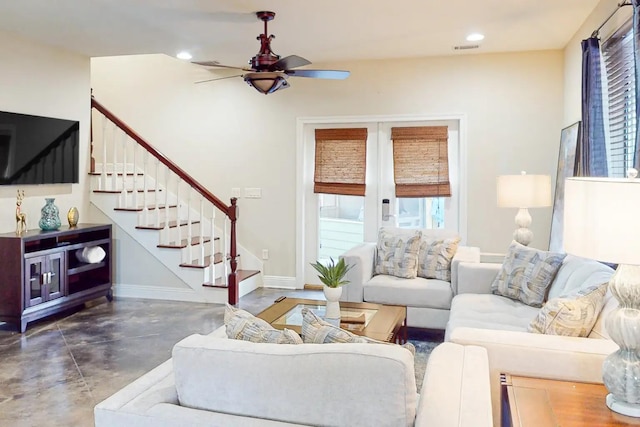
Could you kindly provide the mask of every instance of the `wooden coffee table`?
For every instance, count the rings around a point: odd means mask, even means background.
[[[568,427],[599,426],[640,426],[640,419],[624,416],[608,409],[605,402],[605,398],[608,393],[604,385],[536,378],[524,377],[506,374],[501,374],[501,427],[553,427],[557,426]]]
[[[342,320],[339,326],[355,334],[381,341],[406,343],[406,307],[368,303],[340,302]],[[326,301],[280,297],[271,305],[256,316],[268,322],[274,327],[280,329],[287,328],[301,333],[302,316],[301,312],[302,308],[307,307],[323,318]],[[361,318],[364,318],[364,323],[346,323],[342,322]]]

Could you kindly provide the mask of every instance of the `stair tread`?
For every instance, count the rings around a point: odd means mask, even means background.
[[[162,248],[181,249],[187,247],[187,243],[188,239],[184,238],[179,243],[174,241],[167,244],[160,244],[156,247]],[[200,239],[197,235],[196,237],[192,237],[191,242],[192,247],[200,243]],[[203,236],[203,243],[211,242],[211,236]],[[219,240],[219,237],[215,237],[214,240]]]
[[[203,264],[198,264],[196,259],[189,263],[181,263],[179,267],[194,268],[208,268],[211,264],[211,257],[212,256],[208,255],[204,257]],[[214,264],[217,264],[223,262],[223,257],[222,253],[218,252],[214,254]]]
[[[260,273],[260,270],[244,270],[240,269],[236,271],[236,273],[239,282],[251,277]],[[205,287],[228,288],[225,277],[221,277],[216,279],[214,283],[208,282],[203,284],[204,288]]]
[[[118,194],[122,193],[122,190],[93,190],[94,193],[101,193],[114,194]],[[156,192],[156,190],[154,189],[147,189],[146,191],[149,192]],[[142,189],[138,189],[137,192],[142,193],[146,190]],[[126,190],[127,193],[132,193],[135,191],[133,190]],[[161,188],[159,191],[162,192]]]
[[[136,226],[136,229],[151,230],[161,230],[165,228],[165,222],[161,222],[158,226],[152,225],[142,225]],[[178,226],[177,221],[171,221],[167,224],[169,228],[174,228]],[[188,225],[188,221],[185,220],[180,223],[181,226]],[[199,224],[199,221],[195,220],[197,221],[192,221],[191,224]]]
[[[115,211],[125,211],[138,212],[143,211],[144,206],[139,206],[141,207],[132,208],[114,208]],[[147,206],[147,210],[154,210],[156,209],[155,205],[151,205],[153,206]],[[178,206],[176,205],[169,205],[169,208],[175,208]],[[158,209],[164,209],[167,207],[165,206],[158,206]]]
[[[100,176],[103,174],[100,172],[89,172],[89,175],[94,176]],[[127,172],[126,175],[128,176],[132,176],[135,174],[132,172]],[[108,176],[112,176],[113,174],[113,172],[106,172],[107,177]],[[137,176],[144,176],[144,174],[138,171]],[[122,176],[123,174],[123,172],[117,172],[117,176]]]

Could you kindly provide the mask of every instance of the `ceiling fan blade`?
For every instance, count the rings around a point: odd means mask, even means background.
[[[302,70],[284,70],[285,74],[296,77],[320,78],[327,79],[346,79],[350,75],[350,71],[336,70],[314,70],[304,69]]]
[[[270,65],[268,69],[270,71],[282,71],[302,66],[311,64],[311,62],[306,59],[296,55],[291,55],[286,57],[285,57]]]
[[[238,77],[244,77],[241,75],[233,75],[231,76],[227,76],[223,77],[215,78],[199,81],[193,82],[196,84],[209,82],[219,80]]]
[[[236,69],[246,71],[255,71],[251,69],[243,67],[231,66],[221,64],[216,61],[192,61],[193,64],[210,67],[228,68],[232,69]]]

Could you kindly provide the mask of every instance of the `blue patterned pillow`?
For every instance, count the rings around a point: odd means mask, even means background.
[[[607,282],[597,286],[592,286],[581,290],[575,294],[551,299],[545,304],[536,317],[529,325],[528,331],[536,333],[578,337],[588,337],[603,307],[608,284]]]
[[[422,234],[420,230],[416,229],[404,229],[389,227],[381,227],[379,231],[376,254],[375,270],[375,274],[382,274],[411,279],[416,278],[418,266],[418,253]]]
[[[562,254],[543,251],[525,246],[513,241],[510,246],[500,271],[494,280],[491,286],[492,293],[520,301],[533,307],[541,307],[546,296],[547,290],[555,277],[567,254]]]
[[[452,260],[455,255],[461,239],[460,237],[433,239],[422,235],[419,251],[417,275],[420,277],[437,279],[450,282],[451,280],[451,264]]]

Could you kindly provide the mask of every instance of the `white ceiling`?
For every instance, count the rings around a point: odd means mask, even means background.
[[[0,30],[90,56],[103,56],[148,53],[164,53],[172,55],[181,50],[191,50],[195,60],[216,60],[229,65],[244,65],[260,48],[255,38],[264,29],[253,13],[260,10],[273,10],[277,17],[269,24],[269,33],[277,35],[271,46],[279,56],[297,54],[313,62],[412,57],[469,53],[563,49],[600,0],[323,0],[315,2],[300,0],[0,0]],[[479,49],[468,51],[454,51],[452,46],[470,44],[464,39],[467,34],[474,31],[483,32],[486,36]]]

